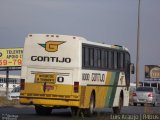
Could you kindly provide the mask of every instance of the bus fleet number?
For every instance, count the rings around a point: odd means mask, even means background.
[[[96,73],[92,73],[91,75],[91,81],[97,81],[104,82],[105,80],[105,74]],[[82,80],[87,81],[89,81],[90,79],[90,74],[88,73],[83,73],[82,76]]]
[[[83,73],[82,76],[82,80],[87,81],[89,81],[90,77],[90,74],[88,73]]]

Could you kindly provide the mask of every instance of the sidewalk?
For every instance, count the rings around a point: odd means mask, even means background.
[[[13,105],[4,105],[0,104],[0,109],[5,108],[34,108],[34,106],[32,105],[19,105],[21,104]]]

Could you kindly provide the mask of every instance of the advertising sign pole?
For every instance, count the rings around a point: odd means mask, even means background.
[[[9,67],[7,67],[6,70],[6,97],[8,96],[9,88],[8,90],[9,84]]]

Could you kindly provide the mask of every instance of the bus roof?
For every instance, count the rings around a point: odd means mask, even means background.
[[[38,37],[36,36],[41,37],[46,37],[50,38],[51,36],[51,38],[56,37],[57,38],[64,37],[68,38],[77,39],[82,41],[82,43],[87,44],[89,44],[97,46],[105,47],[117,49],[122,50],[128,51],[129,50],[125,47],[120,45],[110,45],[105,43],[95,42],[90,41],[84,38],[79,36],[67,35],[53,34],[29,34],[28,37]]]

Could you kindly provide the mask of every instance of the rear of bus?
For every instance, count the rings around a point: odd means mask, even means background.
[[[31,34],[26,38],[24,48],[23,58],[23,62],[21,76],[21,84],[20,103],[28,105],[35,105],[36,112],[39,114],[50,113],[52,108],[74,107],[78,107],[80,98],[79,95],[79,81],[80,77],[79,70],[81,66],[81,58],[80,60],[81,52],[81,41],[79,37],[61,35]]]

